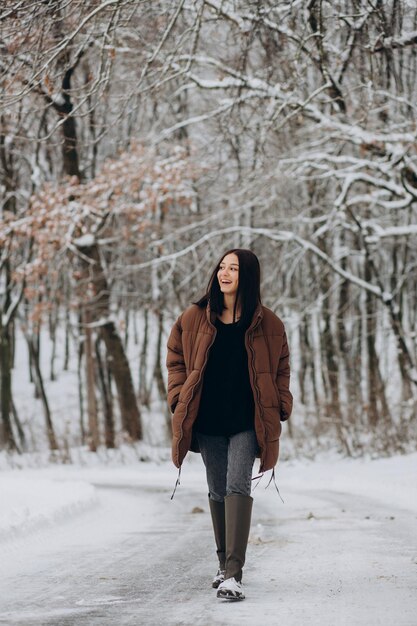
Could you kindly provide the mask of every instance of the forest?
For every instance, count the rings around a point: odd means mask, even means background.
[[[166,339],[180,311],[204,294],[211,270],[226,249],[237,247],[251,248],[261,260],[263,303],[284,319],[290,343],[294,410],[286,435],[294,449],[308,454],[330,445],[349,456],[413,451],[417,445],[417,5],[409,0],[2,0],[0,20],[0,449],[12,455],[46,449],[56,459],[66,460],[72,447],[84,446],[91,451],[149,440],[169,445],[171,419],[166,402]]]

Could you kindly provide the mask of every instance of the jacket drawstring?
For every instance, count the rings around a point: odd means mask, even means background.
[[[259,479],[255,486],[253,487],[252,491],[254,491],[259,484],[264,475],[264,473],[262,472],[256,476],[252,477],[251,481]]]
[[[180,484],[181,466],[179,468],[178,475],[173,492],[170,499],[173,500],[177,488]]]
[[[275,469],[273,469],[272,472],[271,477],[268,483],[265,488],[266,489],[268,488],[272,481],[273,481],[278,494],[283,504],[285,502],[284,501],[280,493],[275,477]],[[254,491],[259,484],[264,475],[264,471],[260,474],[259,474],[251,479],[251,480],[255,480],[259,479],[255,486],[253,487],[252,491]]]
[[[274,470],[273,468],[271,477],[265,489],[268,488],[272,480],[273,480],[275,487],[280,498],[283,504],[285,502],[281,496],[278,486],[276,482],[275,475],[275,468]]]
[[[271,477],[268,483],[265,488],[266,490],[273,480],[277,492],[283,504],[284,501],[280,493],[278,486],[276,482],[275,473],[275,468],[272,471]],[[173,500],[175,494],[178,486],[180,485],[181,467],[180,465],[179,469],[178,474],[174,488],[173,492],[170,499]],[[259,479],[252,491],[254,491],[259,484],[264,475],[264,471],[262,473],[252,478],[251,480],[255,480]]]

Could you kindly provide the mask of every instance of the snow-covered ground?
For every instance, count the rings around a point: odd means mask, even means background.
[[[63,483],[53,479],[38,477],[35,472],[12,472],[0,476],[0,499],[1,503],[0,518],[0,542],[10,541],[14,537],[23,535],[36,529],[52,525],[94,505],[97,501],[97,493],[94,487],[86,482],[74,481]]]
[[[253,520],[244,578],[247,600],[236,604],[218,600],[209,584],[216,567],[203,465],[199,456],[190,454],[184,465],[181,482],[174,499],[170,500],[177,473],[168,461],[90,466],[71,465],[9,471],[0,473],[0,623],[44,626],[113,625],[269,625],[298,626],[306,624],[364,626],[384,625],[417,626],[417,454],[377,460],[350,460],[326,457],[315,461],[287,461],[278,465],[278,482],[285,504],[281,502],[272,484],[265,490],[268,477],[264,477],[253,493],[255,499]]]

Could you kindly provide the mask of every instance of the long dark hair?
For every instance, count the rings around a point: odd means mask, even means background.
[[[209,280],[206,292],[203,297],[194,303],[203,308],[209,303],[211,310],[221,316],[224,309],[224,298],[217,278],[217,274],[221,263],[226,256],[233,253],[238,257],[239,263],[239,276],[238,287],[233,315],[233,320],[235,320],[237,306],[240,305],[241,316],[239,321],[239,325],[245,328],[249,327],[254,313],[258,304],[261,304],[260,287],[260,265],[257,257],[251,250],[238,248],[226,251],[219,260],[214,269]]]

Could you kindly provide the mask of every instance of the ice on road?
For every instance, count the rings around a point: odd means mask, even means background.
[[[90,507],[75,516],[0,543],[0,624],[48,626],[166,625],[171,626],[268,625],[372,626],[376,625],[417,626],[417,514],[415,480],[409,474],[416,466],[417,454],[404,459],[373,461],[281,464],[279,474],[285,505],[280,501],[272,484],[266,491],[262,481],[254,492],[254,512],[244,577],[247,600],[237,603],[218,600],[210,584],[216,565],[203,467],[195,456],[184,468],[181,484],[173,501],[169,500],[176,473],[169,465],[139,464],[135,468],[63,469],[54,471],[55,480],[85,480],[96,485],[96,495]],[[52,472],[32,471],[31,476],[50,477]]]

